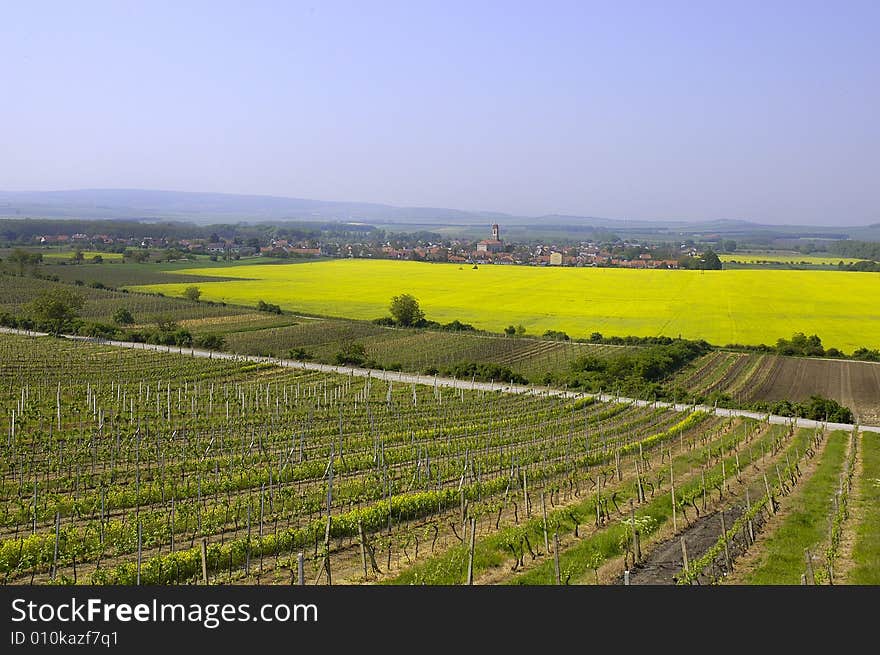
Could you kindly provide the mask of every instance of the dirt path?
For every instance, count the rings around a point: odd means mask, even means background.
[[[685,539],[689,559],[699,559],[715,544],[721,533],[721,516],[718,510],[702,517],[685,530],[655,546],[648,557],[641,563],[637,564],[630,572],[630,585],[672,585],[677,583],[677,578],[683,567],[683,555],[680,540]],[[724,511],[725,524],[728,528],[742,514],[744,506],[735,505]],[[622,577],[617,580],[618,584],[623,581]]]

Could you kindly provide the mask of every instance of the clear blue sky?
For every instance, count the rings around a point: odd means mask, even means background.
[[[569,213],[620,218],[691,220],[733,218],[780,223],[865,224],[880,220],[880,2],[660,2],[256,2],[8,2],[0,4],[0,189],[143,188],[251,193],[505,211],[520,214]]]

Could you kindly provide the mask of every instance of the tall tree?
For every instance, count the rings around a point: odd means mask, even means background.
[[[424,320],[425,314],[420,308],[419,304],[416,298],[409,294],[403,294],[392,297],[390,307],[391,314],[397,324],[404,327],[413,327],[418,325]]]
[[[64,288],[56,288],[42,291],[29,305],[30,312],[39,325],[43,326],[56,336],[71,326],[72,321],[79,317],[79,313],[84,305],[85,301],[84,297],[75,291]]]

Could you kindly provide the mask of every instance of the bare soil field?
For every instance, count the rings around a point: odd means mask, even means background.
[[[810,395],[816,394],[831,398],[852,409],[858,421],[863,424],[880,425],[880,364],[868,362],[777,357],[767,377],[753,388],[748,399],[752,401],[764,400],[771,401],[787,399],[798,401],[808,399]]]

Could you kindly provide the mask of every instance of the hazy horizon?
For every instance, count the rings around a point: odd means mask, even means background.
[[[880,222],[880,127],[874,114],[880,103],[880,48],[871,31],[880,18],[880,3],[747,2],[739,3],[552,3],[326,3],[260,2],[245,8],[229,3],[33,2],[6,6],[0,30],[0,63],[5,101],[0,107],[0,190],[142,189],[258,195],[507,213],[518,216],[562,214],[620,219],[678,221],[743,220],[766,224],[859,226]]]

